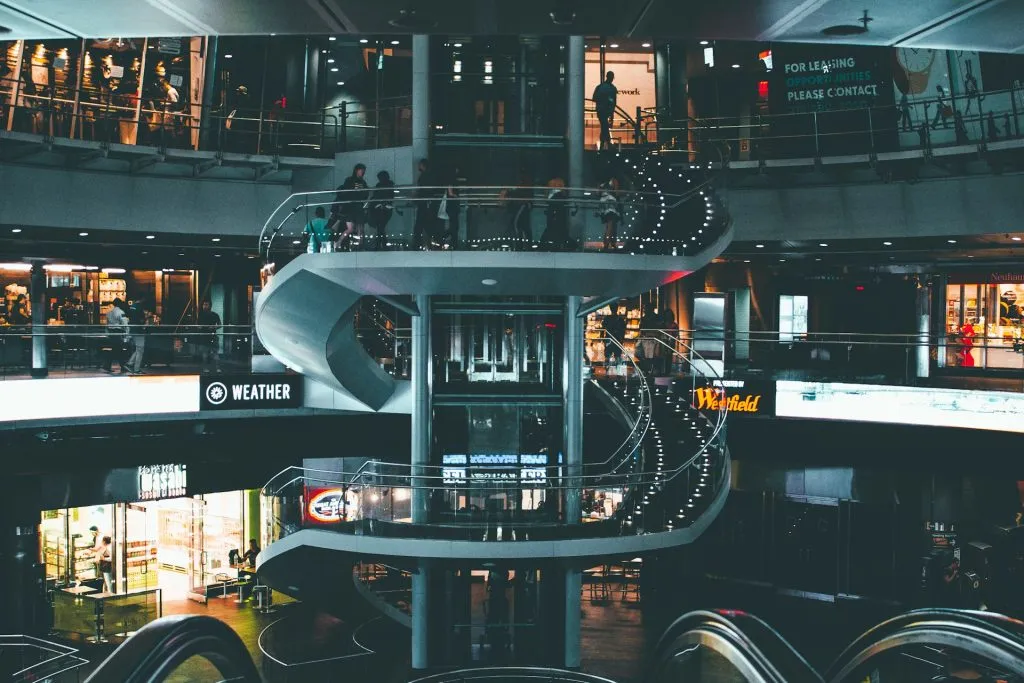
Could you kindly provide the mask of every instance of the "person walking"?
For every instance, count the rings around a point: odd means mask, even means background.
[[[364,177],[366,168],[365,164],[359,163],[354,166],[352,173],[338,189],[335,197],[336,225],[331,228],[335,230],[342,224],[346,227],[338,239],[337,244],[339,248],[358,246],[362,239],[363,227],[366,221],[366,204],[369,198],[369,189]]]
[[[380,170],[377,175],[378,181],[370,196],[368,215],[368,223],[374,229],[377,249],[382,250],[386,247],[387,231],[387,225],[394,212],[395,185],[387,170]]]
[[[607,251],[614,251],[617,247],[617,229],[621,214],[618,197],[619,184],[617,179],[613,177],[600,186],[599,207],[598,214],[605,226],[603,248]]]
[[[617,104],[617,89],[613,84],[615,76],[614,72],[608,71],[604,81],[596,87],[592,95],[600,125],[600,149],[607,150],[611,148],[611,129]]]
[[[121,299],[115,298],[112,303],[112,307],[106,316],[106,342],[109,346],[109,351],[104,358],[104,370],[112,373],[113,361],[117,361],[120,373],[123,374],[127,372],[127,366],[125,360],[125,347],[127,342],[129,327],[129,321],[124,310],[125,304]]]
[[[103,580],[103,591],[106,593],[114,593],[113,568],[112,540],[110,536],[103,536],[100,547],[95,552],[95,556],[101,576]]]
[[[618,312],[618,302],[612,302],[611,307],[611,313],[603,318],[602,325],[608,338],[605,342],[605,363],[608,368],[621,363],[623,356],[622,345],[625,339],[627,326],[624,318]]]
[[[199,332],[199,341],[196,346],[204,372],[209,372],[212,365],[213,371],[219,371],[218,332],[222,325],[219,315],[213,311],[209,300],[204,300],[198,316],[197,322],[200,327]]]
[[[663,346],[659,349],[661,353],[661,371],[663,375],[669,375],[671,372],[677,346],[678,331],[678,324],[674,313],[671,309],[666,307],[662,313],[661,317],[662,321],[662,330],[664,334],[663,341],[669,346]]]
[[[548,181],[547,204],[545,211],[546,227],[541,239],[545,248],[557,251],[567,249],[569,241],[569,213],[568,192],[565,188],[565,181],[559,176]]]
[[[419,176],[415,195],[416,203],[416,216],[414,225],[413,244],[413,249],[429,249],[433,247],[438,221],[439,200],[438,191],[435,187],[435,176],[431,169],[429,160],[425,158],[419,162]]]
[[[948,128],[949,124],[949,119],[951,119],[953,114],[951,106],[945,102],[946,93],[943,86],[940,84],[935,86],[938,94],[936,100],[936,112],[931,124],[931,129],[935,129],[941,122],[944,128]]]
[[[307,253],[323,253],[327,252],[333,248],[324,207],[318,206],[315,210],[313,219],[308,222],[304,227],[303,232],[308,238],[307,247]]]
[[[129,307],[127,314],[130,332],[129,341],[129,347],[131,354],[127,362],[128,374],[143,374],[142,369],[145,351],[147,314],[146,303],[144,299],[136,299]]]
[[[640,365],[642,370],[653,375],[657,369],[656,365],[659,355],[659,346],[655,339],[661,326],[661,321],[653,308],[649,307],[644,311],[641,319],[640,340],[639,344],[642,356]]]
[[[452,170],[447,189],[445,203],[447,220],[446,221],[446,233],[444,237],[444,247],[448,249],[457,249],[461,227],[461,213],[462,209],[461,188],[463,181],[460,168],[456,166]]]
[[[528,171],[521,169],[520,174],[519,185],[507,191],[505,195],[507,208],[510,216],[510,222],[508,232],[509,239],[515,242],[514,247],[524,248],[532,242],[531,214],[533,194],[532,179]]]

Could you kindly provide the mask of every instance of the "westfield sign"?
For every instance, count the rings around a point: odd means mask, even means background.
[[[748,383],[755,386],[745,386],[746,382],[739,380],[722,380],[723,387],[700,387],[693,390],[693,404],[698,410],[712,412],[726,410],[730,413],[736,413],[752,415],[772,415],[774,411],[774,383],[757,381]]]

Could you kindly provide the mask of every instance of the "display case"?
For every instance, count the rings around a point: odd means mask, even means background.
[[[79,583],[103,578],[99,574],[95,548],[92,538],[80,535],[74,535],[71,539],[72,547],[70,573],[71,581]]]
[[[604,318],[612,313],[611,304],[588,314],[585,334],[587,359],[592,363],[605,363],[605,344],[602,340],[605,335],[603,324]],[[626,323],[625,339],[623,345],[627,354],[631,357],[635,357],[635,347],[640,334],[641,312],[639,304],[632,302],[620,302],[616,304],[618,314],[624,318]]]

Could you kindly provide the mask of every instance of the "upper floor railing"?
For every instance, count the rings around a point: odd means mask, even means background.
[[[303,157],[333,158],[335,153],[407,145],[411,143],[411,98],[407,96],[381,99],[370,105],[345,102],[313,112],[305,112],[273,107],[213,106],[146,95],[140,98],[134,93],[118,93],[97,88],[31,85],[22,80],[0,79],[0,130],[111,144],[144,145],[161,148]]]

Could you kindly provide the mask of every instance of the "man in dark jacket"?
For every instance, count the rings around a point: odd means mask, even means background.
[[[602,151],[611,148],[611,128],[617,103],[617,90],[613,83],[615,76],[614,72],[608,71],[604,82],[598,85],[595,89],[592,96],[600,124],[600,144]]]
[[[343,223],[345,227],[338,240],[339,248],[350,239],[360,243],[362,239],[363,226],[366,221],[366,213],[365,206],[369,198],[369,189],[364,177],[366,168],[364,164],[360,163],[355,165],[352,173],[337,190],[334,205],[332,209],[333,221],[330,229],[334,231]],[[352,232],[356,232],[356,238],[350,238]]]
[[[368,215],[368,223],[374,228],[376,235],[377,249],[384,249],[386,245],[387,224],[392,216],[394,209],[395,185],[386,169],[381,171],[377,174],[378,182],[370,196]]]
[[[419,170],[420,174],[417,182],[418,188],[416,192],[417,206],[416,217],[414,225],[413,249],[430,248],[435,238],[437,230],[439,203],[441,191],[436,188],[435,176],[430,167],[429,160],[424,158],[419,163]]]

